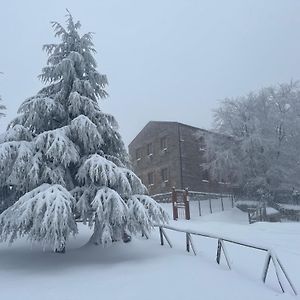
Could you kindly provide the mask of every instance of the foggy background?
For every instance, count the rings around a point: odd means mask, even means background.
[[[74,1],[61,0],[41,1],[8,1],[0,0],[0,71],[5,72],[0,77],[0,93],[7,108],[7,117],[0,121],[0,131],[4,131],[8,122],[16,116],[17,110],[22,101],[36,93],[42,85],[37,78],[46,62],[47,56],[42,50],[42,44],[56,42],[50,23],[53,19],[64,24],[66,8],[70,10],[75,20],[79,19],[82,24],[82,33],[89,31],[95,32],[94,42],[97,53],[98,70],[108,76],[110,97],[100,103],[102,110],[114,115],[119,123],[121,133],[127,145],[149,120],[169,120],[182,122],[198,127],[210,129],[212,121],[212,109],[216,108],[220,99],[242,95],[268,85],[300,79],[300,1],[295,0],[207,1],[186,0],[118,1],[114,0]]]

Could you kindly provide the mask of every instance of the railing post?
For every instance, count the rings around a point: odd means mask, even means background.
[[[212,207],[211,202],[211,198],[209,198],[209,202],[210,212],[212,215]]]
[[[189,201],[188,190],[187,188],[184,190],[184,194],[183,195],[184,199],[185,213],[186,220],[190,220],[190,210]]]
[[[190,248],[189,235],[190,234],[186,233],[186,251],[189,252],[190,252]]]
[[[221,192],[221,208],[223,212],[224,210],[223,196]]]
[[[262,281],[265,283],[269,267],[271,259],[271,256],[269,251],[268,251],[265,261],[265,262],[263,270]]]
[[[282,284],[279,272],[279,266],[277,258],[274,255],[270,249],[267,254],[267,255],[263,271],[263,274],[262,279],[264,283],[265,283],[269,267],[270,263],[271,259],[272,260],[274,267],[277,279],[281,289],[283,293],[285,292],[284,289],[283,284]]]
[[[267,216],[266,207],[266,203],[264,203],[263,206],[262,210],[263,212],[263,221],[267,221]]]
[[[217,254],[216,260],[218,264],[220,264],[221,254],[221,241],[222,240],[218,239]]]
[[[231,271],[231,264],[225,247],[224,242],[222,239],[218,239],[217,254],[216,260],[218,264],[220,264],[221,258],[221,252],[223,249],[223,253],[228,267]]]
[[[279,266],[284,274],[292,289],[295,295],[297,295],[297,292],[287,273],[280,261],[278,257],[276,257],[277,261],[279,265]]]
[[[164,245],[164,238],[165,238],[170,247],[171,248],[172,248],[172,244],[170,240],[166,234],[162,226],[159,226],[159,230],[160,234],[161,245]]]
[[[198,200],[198,204],[199,216],[201,216],[201,207],[200,200]]]
[[[163,236],[162,227],[159,227],[160,237],[161,245],[163,246],[164,245],[164,241]]]
[[[172,190],[172,199],[173,215],[173,219],[176,220],[178,219],[178,214],[177,199],[177,193],[175,189],[175,187],[173,187]]]
[[[195,256],[196,256],[196,253],[195,248],[193,244],[192,238],[190,233],[186,233],[186,242],[187,252],[190,252],[190,248],[191,248]]]

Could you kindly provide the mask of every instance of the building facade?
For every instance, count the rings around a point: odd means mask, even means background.
[[[210,180],[208,172],[200,166],[206,161],[204,156],[205,148],[205,136],[215,133],[177,122],[150,121],[138,134],[129,145],[129,152],[135,173],[139,176],[152,195],[171,191],[172,187],[180,189],[187,188],[192,191],[215,192],[220,192],[224,187],[219,183]]]

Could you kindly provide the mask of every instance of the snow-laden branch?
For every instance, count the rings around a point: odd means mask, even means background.
[[[44,247],[49,246],[54,250],[62,250],[65,246],[67,240],[70,234],[77,234],[77,227],[72,214],[72,208],[75,204],[75,200],[72,196],[66,189],[59,185],[54,185],[44,184],[26,194],[22,197],[12,206],[0,215],[0,237],[2,241],[8,240],[11,244],[17,237],[27,235],[28,239],[33,242],[42,242]]]
[[[35,145],[38,150],[43,152],[47,158],[50,158],[56,165],[61,163],[65,166],[67,166],[71,163],[76,163],[79,159],[79,155],[77,147],[74,144],[67,136],[68,128],[59,128],[54,130],[41,133],[35,140]]]

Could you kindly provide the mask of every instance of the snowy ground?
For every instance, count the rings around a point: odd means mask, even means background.
[[[292,293],[282,294],[275,278],[275,274],[272,267],[265,286],[261,281],[261,276],[265,254],[257,251],[228,244],[227,249],[233,264],[233,270],[229,271],[224,264],[218,266],[215,261],[216,242],[205,238],[194,238],[198,254],[196,257],[189,253],[185,252],[185,238],[183,234],[167,231],[175,247],[171,249],[167,246],[160,246],[158,233],[156,230],[149,240],[138,238],[127,244],[115,244],[110,248],[97,247],[90,245],[84,246],[89,237],[90,233],[84,226],[80,226],[80,234],[76,240],[72,240],[66,254],[56,254],[49,252],[43,252],[37,247],[30,248],[26,241],[20,241],[9,248],[5,245],[0,245],[0,299],[7,300],[13,299],[44,300],[109,299],[115,300],[122,299],[141,299],[145,300],[162,299],[223,299],[263,300],[284,299],[298,299]],[[214,233],[268,246],[273,247],[285,266],[298,291],[300,291],[300,223],[258,223],[249,225],[245,214],[236,209],[229,209],[224,212],[194,218],[190,221],[184,221],[170,222],[175,226]]]

